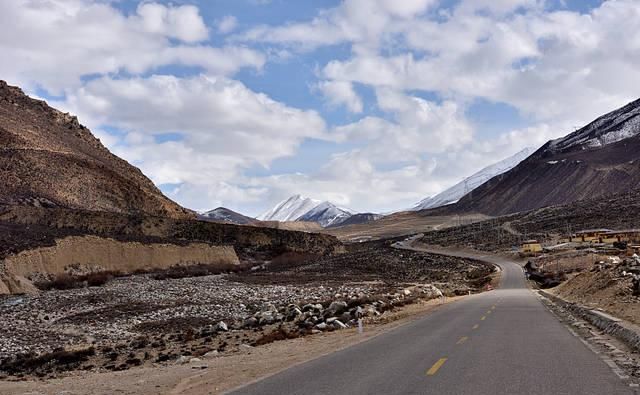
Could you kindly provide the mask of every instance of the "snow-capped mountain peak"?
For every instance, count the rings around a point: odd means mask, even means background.
[[[301,195],[294,195],[278,204],[272,209],[257,218],[264,221],[299,221],[316,222],[324,227],[335,226],[357,213],[352,210],[338,206],[328,201],[322,201],[305,197]]]
[[[474,174],[466,178],[459,183],[432,197],[425,198],[409,210],[416,211],[439,207],[455,203],[465,195],[495,176],[506,172],[516,166],[521,162],[532,154],[537,149],[528,147],[511,156],[501,161],[486,167]]]
[[[258,217],[259,220],[266,221],[294,221],[305,214],[310,210],[319,205],[323,201],[308,198],[298,194],[290,197],[277,204],[276,206]]]
[[[326,227],[343,222],[356,213],[354,211],[344,208],[339,207],[332,203],[327,201],[326,201],[319,204],[297,219],[299,221],[318,222],[322,227]]]

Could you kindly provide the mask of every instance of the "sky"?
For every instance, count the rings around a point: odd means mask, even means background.
[[[141,169],[163,192],[182,205],[200,211],[223,206],[255,217],[294,193],[330,201],[357,211],[386,212],[405,208],[456,183],[467,176],[526,147],[537,146],[568,133],[602,115],[639,97],[640,79],[640,0],[308,0],[175,0],[171,1],[97,0],[0,0],[0,78],[64,111],[73,113],[113,152]]]

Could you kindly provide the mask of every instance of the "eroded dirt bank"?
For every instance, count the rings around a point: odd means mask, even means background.
[[[127,274],[135,272],[169,268],[174,266],[202,264],[211,265],[238,265],[240,262],[232,246],[218,246],[205,243],[191,243],[183,245],[164,243],[155,243],[145,244],[138,242],[125,242],[94,236],[71,236],[61,239],[57,239],[54,246],[35,248],[7,256],[0,264],[0,294],[31,292],[35,290],[32,282],[65,273],[75,275],[105,271],[116,271]]]

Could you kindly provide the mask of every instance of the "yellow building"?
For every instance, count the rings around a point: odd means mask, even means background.
[[[600,243],[604,241],[600,240],[604,237],[603,236],[612,231],[609,229],[591,229],[585,230],[575,233],[577,234],[571,238],[571,242],[581,242],[596,243]]]
[[[537,253],[542,252],[542,245],[536,240],[529,240],[522,243],[521,250],[522,253]]]
[[[626,230],[621,230],[611,231],[604,233],[601,237],[602,242],[611,244],[615,242],[621,242],[632,243],[636,244],[640,243],[640,229],[628,229]]]

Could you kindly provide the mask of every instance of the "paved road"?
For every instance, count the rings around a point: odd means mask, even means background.
[[[234,394],[473,394],[578,394],[583,395],[634,394],[638,392],[616,376],[605,363],[577,338],[571,335],[526,286],[522,271],[517,264],[495,257],[485,257],[485,260],[498,264],[503,270],[502,283],[498,290],[468,297],[458,302],[443,306],[423,318],[365,342],[295,367],[238,390]]]

